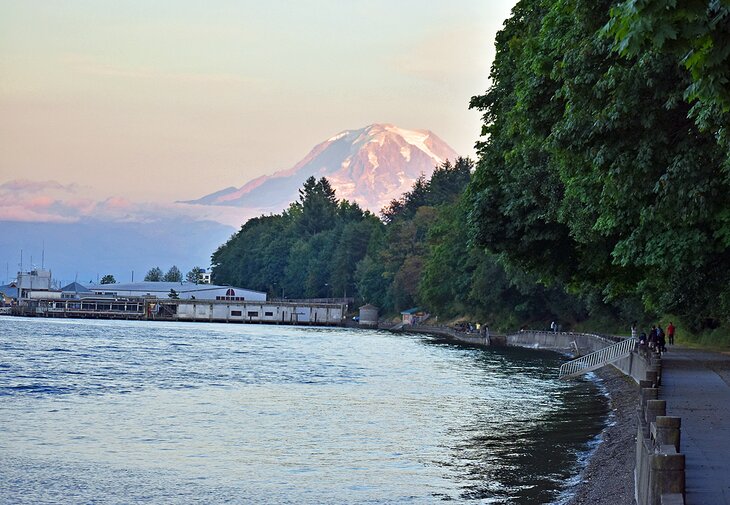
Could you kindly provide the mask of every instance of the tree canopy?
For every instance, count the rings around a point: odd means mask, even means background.
[[[148,271],[144,278],[144,281],[155,282],[159,282],[163,280],[163,274],[162,270],[158,267],[154,267]]]
[[[163,281],[168,282],[182,282],[183,278],[181,272],[177,266],[173,265],[165,274],[162,279]]]
[[[186,275],[186,281],[190,283],[198,284],[200,282],[200,278],[201,274],[205,272],[201,267],[195,265]]]
[[[730,311],[730,199],[730,181],[721,132],[709,126],[722,121],[720,113],[711,121],[697,122],[690,101],[701,95],[690,92],[697,78],[686,72],[675,50],[656,41],[640,52],[631,50],[644,27],[657,37],[668,37],[641,23],[656,1],[617,3],[604,0],[520,0],[496,41],[497,54],[491,71],[492,87],[483,95],[472,98],[471,106],[483,112],[483,139],[478,145],[479,161],[469,192],[469,220],[478,244],[503,256],[509,263],[539,276],[546,284],[564,283],[570,291],[589,297],[597,294],[605,301],[640,298],[648,311],[677,313],[698,327],[726,322]],[[712,107],[721,105],[722,95],[717,89]]]

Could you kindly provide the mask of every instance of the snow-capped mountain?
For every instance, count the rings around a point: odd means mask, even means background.
[[[337,198],[358,202],[362,207],[377,213],[392,200],[410,190],[414,181],[423,173],[429,178],[435,167],[448,159],[453,161],[458,155],[451,147],[429,130],[408,130],[389,124],[374,124],[358,130],[345,130],[314,147],[309,154],[292,168],[254,179],[239,188],[227,188],[187,203],[210,205],[225,205],[277,212],[282,210],[298,197],[298,190],[309,176],[326,177],[336,191]]]

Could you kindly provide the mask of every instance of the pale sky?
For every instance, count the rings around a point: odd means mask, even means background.
[[[55,181],[86,199],[123,198],[138,201],[170,201],[196,198],[228,186],[240,186],[254,177],[292,167],[315,145],[342,130],[360,128],[376,122],[389,122],[407,128],[432,130],[463,155],[471,155],[480,130],[479,112],[467,110],[470,97],[485,91],[495,36],[517,0],[383,0],[237,1],[72,0],[66,1],[0,0],[0,184],[15,180]]]

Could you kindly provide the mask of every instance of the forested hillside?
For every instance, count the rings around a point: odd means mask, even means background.
[[[473,244],[466,226],[468,209],[465,193],[474,167],[472,160],[460,158],[453,165],[448,161],[435,169],[431,179],[419,178],[410,191],[384,209],[379,218],[344,200],[338,200],[327,180],[310,178],[300,191],[300,197],[285,213],[251,219],[226,243],[213,254],[213,281],[267,291],[273,297],[300,298],[355,297],[358,302],[376,304],[387,314],[420,305],[443,317],[467,317],[489,322],[495,326],[507,326],[554,319],[570,324],[584,319],[590,312],[618,316],[618,311],[601,303],[592,305],[566,293],[561,285],[545,286],[538,277],[516,269],[505,270],[495,255]]]
[[[472,99],[471,106],[484,114],[477,164],[464,158],[439,166],[429,181],[421,177],[410,191],[375,216],[346,201],[338,201],[327,181],[310,178],[286,213],[252,219],[213,255],[215,280],[293,297],[354,296],[392,313],[421,304],[444,318],[464,316],[505,327],[558,319],[568,325],[592,318],[626,327],[631,320],[652,320],[670,314],[695,331],[730,326],[730,166],[728,133],[730,101],[730,11],[719,2],[698,2],[679,10],[672,1],[614,2],[606,0],[521,0],[497,37],[490,89]]]

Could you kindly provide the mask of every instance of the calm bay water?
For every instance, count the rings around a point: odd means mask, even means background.
[[[516,349],[484,350],[458,346],[430,338],[373,331],[246,325],[26,319],[0,317],[0,503],[26,504],[209,503],[355,504],[436,503],[447,500],[505,504],[561,503],[607,417],[608,405],[598,386],[590,381],[559,382],[556,378],[557,354]]]

